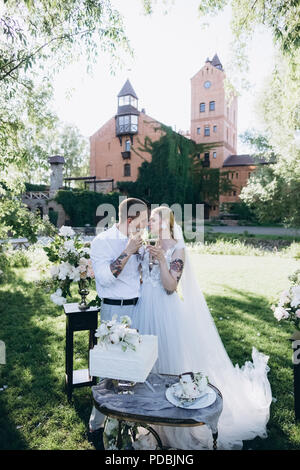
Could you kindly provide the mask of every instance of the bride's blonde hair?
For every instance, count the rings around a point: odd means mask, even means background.
[[[169,225],[171,237],[174,239],[174,224],[175,220],[174,213],[169,207],[163,206],[161,206],[156,208],[151,212],[156,213],[158,213],[160,216],[162,221],[167,222]]]

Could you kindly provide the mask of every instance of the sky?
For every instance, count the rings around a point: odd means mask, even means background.
[[[120,53],[125,63],[122,68],[117,68],[115,75],[111,75],[109,67],[110,58],[104,53],[100,54],[97,62],[93,67],[93,75],[88,75],[83,61],[66,67],[56,78],[54,107],[60,119],[77,126],[82,135],[89,137],[117,112],[117,95],[128,77],[139,99],[138,109],[145,108],[147,115],[177,130],[190,130],[190,79],[204,64],[207,57],[211,58],[217,53],[225,70],[231,56],[230,45],[232,38],[230,28],[231,11],[228,7],[216,17],[204,18],[210,23],[206,28],[202,28],[203,18],[199,18],[197,8],[201,0],[176,0],[165,15],[163,11],[162,2],[158,2],[151,16],[144,16],[141,0],[112,0],[112,4],[123,14],[126,34],[134,51],[134,58]],[[254,107],[255,103],[255,93],[261,89],[264,80],[272,70],[274,52],[271,33],[261,28],[255,34],[249,48],[250,69],[248,79],[251,84],[250,90],[243,92],[238,101],[238,135],[252,127],[259,127]],[[246,153],[251,150],[238,139],[237,153]]]

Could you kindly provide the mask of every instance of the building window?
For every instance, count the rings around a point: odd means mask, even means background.
[[[199,153],[196,155],[199,160],[200,158],[200,153]]]
[[[213,127],[213,132],[217,132],[217,127],[215,124]]]
[[[110,151],[111,143],[109,141],[108,146],[108,151]]]
[[[133,132],[137,132],[138,128],[138,116],[136,115],[121,115],[123,116],[118,116],[118,133],[125,134],[123,133]]]
[[[228,127],[226,130],[226,137],[228,143]]]
[[[251,172],[248,172],[248,178],[250,178],[251,174]]]
[[[131,96],[132,95],[127,95],[125,96],[119,97],[119,106],[131,105],[136,108],[137,108],[137,99]]]
[[[201,128],[199,126],[197,129],[197,134],[200,135]]]
[[[213,153],[213,158],[216,158],[217,157],[217,153],[215,150]]]
[[[200,112],[205,112],[205,103],[200,103]]]
[[[130,151],[131,145],[130,140],[126,140],[125,145],[125,151],[128,152]]]
[[[206,136],[210,136],[210,127],[209,126],[205,126],[204,135]]]
[[[105,175],[107,177],[112,177],[112,166],[113,165],[109,164],[107,166],[106,164]]]
[[[234,177],[234,173],[231,173],[231,179],[235,178]]]
[[[205,153],[204,154],[204,159],[205,161],[209,161],[209,152]]]
[[[130,164],[124,164],[124,176],[131,176],[131,169]]]
[[[236,173],[236,177],[238,180],[239,175],[240,174]]]
[[[236,191],[234,189],[233,194],[233,196],[236,196]]]
[[[209,101],[209,110],[212,111],[210,110],[215,110],[215,101],[211,101],[210,103]]]

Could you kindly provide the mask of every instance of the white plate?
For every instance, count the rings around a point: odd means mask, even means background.
[[[199,409],[207,407],[214,403],[216,399],[216,393],[212,388],[208,387],[208,391],[200,398],[197,401],[197,402],[189,406],[184,406],[173,394],[173,389],[175,384],[171,385],[166,391],[166,397],[170,403],[177,407],[188,409]]]

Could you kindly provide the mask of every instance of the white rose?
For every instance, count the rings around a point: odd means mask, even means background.
[[[277,307],[274,312],[274,317],[279,321],[283,319],[287,319],[289,317],[289,313],[283,308],[281,307]]]
[[[120,340],[119,341],[119,337],[118,334],[114,333],[111,333],[109,337],[112,343],[114,344],[118,344]]]
[[[74,245],[74,240],[66,240],[63,245],[66,251],[69,252],[76,252],[76,249]]]
[[[62,297],[62,291],[61,289],[57,289],[57,291],[53,294],[50,297],[51,301],[58,305],[62,305],[66,303],[66,298]]]
[[[292,299],[291,302],[291,307],[298,307],[299,304],[300,306],[300,286],[295,286],[291,288]]]
[[[66,226],[62,226],[59,231],[59,235],[62,236],[67,236],[71,237],[75,235],[75,233],[71,227]]]
[[[59,266],[57,265],[53,265],[52,267],[51,265],[50,272],[51,276],[54,278],[56,278],[58,276],[59,272]]]
[[[73,266],[72,267],[72,268],[69,274],[70,280],[71,278],[74,282],[78,282],[80,279],[80,270],[77,268]]]
[[[65,280],[69,275],[72,271],[72,267],[70,263],[66,262],[64,262],[59,265],[59,271],[58,278],[61,280]]]
[[[101,336],[104,335],[105,335],[109,332],[108,331],[106,324],[102,323],[101,323],[97,331],[99,332]]]

